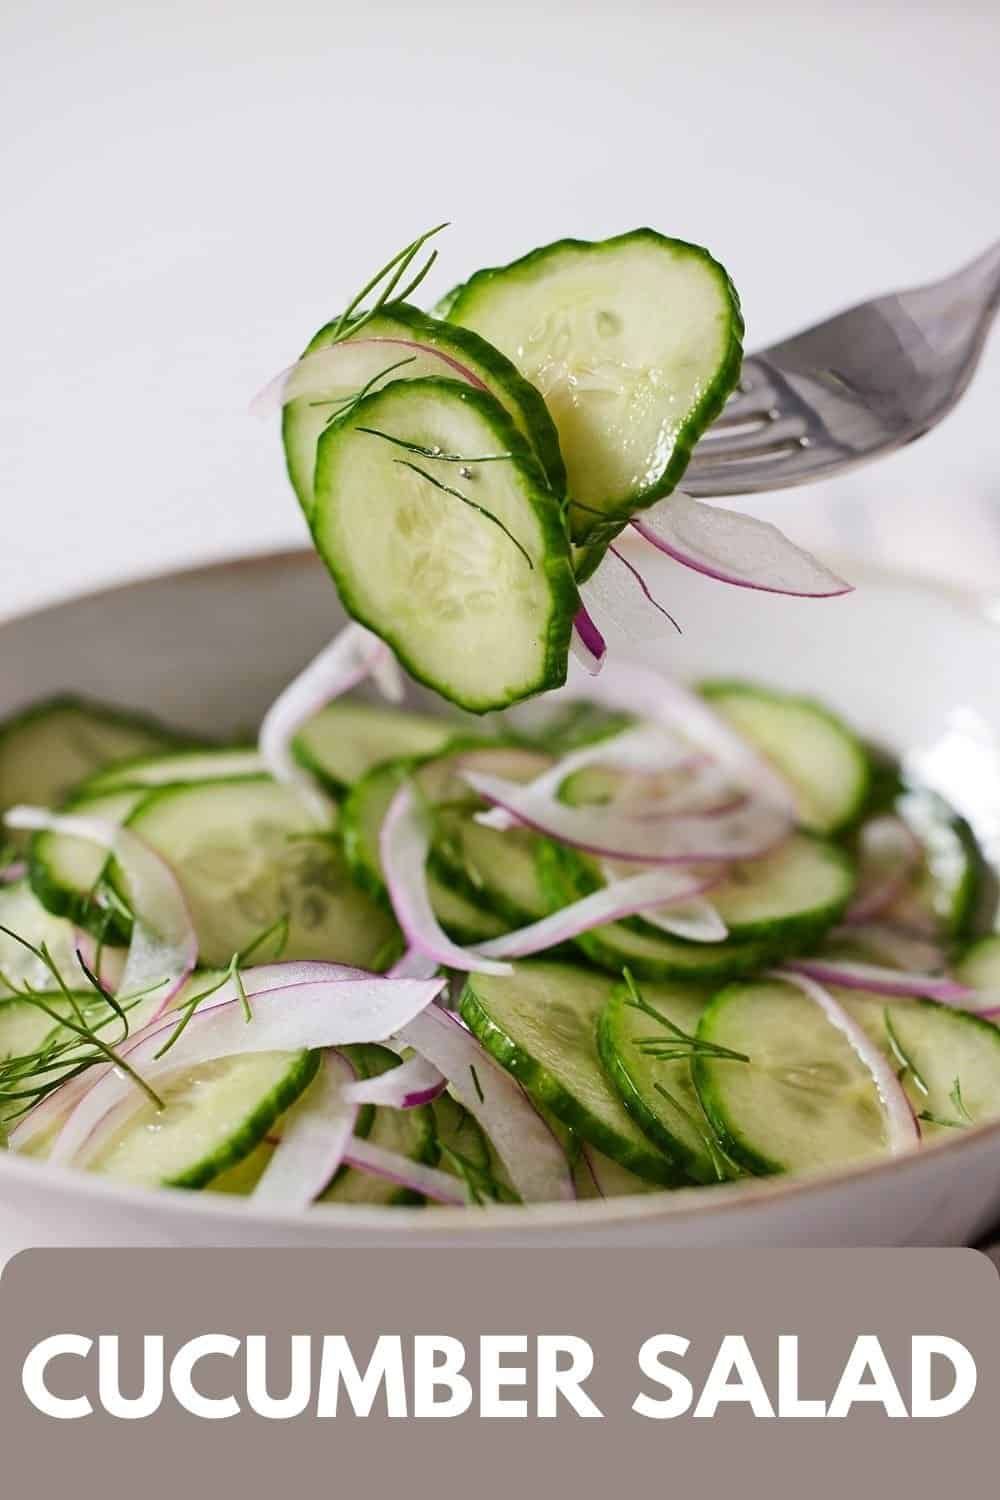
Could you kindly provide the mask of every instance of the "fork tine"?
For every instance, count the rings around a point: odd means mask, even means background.
[[[714,436],[711,429],[701,441],[696,450],[696,459],[699,469],[706,470],[738,460],[775,457],[786,449],[792,451],[803,446],[806,425],[798,415],[781,416],[775,407],[753,426],[742,424],[736,430],[728,428]]]

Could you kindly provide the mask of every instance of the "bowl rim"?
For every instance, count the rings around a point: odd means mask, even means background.
[[[0,1202],[6,1181],[45,1189],[62,1196],[186,1220],[195,1217],[267,1230],[353,1229],[363,1234],[407,1231],[408,1238],[470,1237],[502,1231],[521,1232],[607,1227],[661,1221],[688,1224],[790,1199],[797,1201],[861,1183],[890,1184],[923,1172],[943,1156],[956,1157],[992,1142],[1000,1152],[999,1118],[934,1143],[921,1151],[882,1157],[845,1169],[671,1189],[645,1194],[534,1204],[483,1206],[472,1214],[467,1207],[373,1206],[324,1204],[294,1211],[262,1210],[250,1198],[121,1183],[6,1151],[0,1152]],[[97,603],[154,585],[199,580],[266,567],[313,564],[316,554],[308,547],[263,550],[188,566],[162,570],[66,595],[0,619],[0,632],[83,602]],[[854,560],[874,580],[907,585],[945,600],[983,627],[996,629],[996,622],[962,590],[946,582],[879,568]]]

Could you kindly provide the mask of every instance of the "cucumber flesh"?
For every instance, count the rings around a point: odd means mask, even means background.
[[[294,399],[284,406],[282,428],[288,474],[306,517],[313,515],[315,497],[314,482],[317,445],[333,414],[370,382],[373,391],[390,382],[457,374],[445,361],[452,358],[476,376],[507,412],[535,455],[556,491],[562,494],[566,478],[555,427],[542,398],[506,357],[474,333],[430,316],[407,304],[397,303],[367,322],[358,338],[343,341],[352,351],[343,376],[320,394]],[[306,356],[330,345],[336,325],[333,321],[318,331],[305,351]],[[396,340],[430,346],[436,353],[427,353],[404,346]]]
[[[46,909],[55,915],[64,917],[91,932],[124,943],[128,941],[130,923],[124,915],[101,899],[100,886],[109,864],[108,851],[91,841],[47,830],[34,834],[29,847],[29,878],[33,892]],[[148,795],[147,790],[140,786],[85,795],[72,799],[63,809],[68,813],[93,817],[118,825],[124,822]]]
[[[305,1051],[293,1053],[263,1053],[227,1058],[169,1075],[157,1088],[164,1109],[145,1099],[89,1164],[89,1170],[122,1181],[150,1186],[201,1187],[248,1156],[283,1112],[297,1099],[318,1071],[319,1053]]]
[[[287,938],[280,952],[285,959],[319,959],[367,968],[391,963],[398,935],[394,920],[352,882],[342,854],[329,835],[317,830],[295,793],[263,777],[164,789],[149,796],[132,815],[128,825],[169,862],[180,883],[191,910],[198,938],[200,964],[222,967],[285,916],[288,922]],[[254,960],[262,963],[274,955],[260,950]]]
[[[1000,1008],[1000,935],[991,934],[972,944],[955,967],[954,972],[957,980],[973,989],[996,997],[996,1004]]]
[[[873,1079],[842,1033],[827,1020],[821,1008],[791,984],[777,979],[761,979],[724,988],[705,1008],[698,1030],[698,1038],[749,1055],[749,1064],[699,1054],[693,1060],[692,1071],[702,1106],[729,1155],[750,1172],[764,1174],[844,1166],[874,1159],[887,1151],[887,1141],[882,1109]]]
[[[669,1185],[681,1177],[675,1166],[639,1129],[606,1076],[597,1050],[596,1026],[611,987],[608,979],[574,966],[550,963],[521,963],[510,977],[470,975],[459,1005],[462,1018],[496,1060],[516,1077],[534,1101],[587,1141],[641,1177]]]
[[[300,763],[317,775],[334,796],[342,796],[351,785],[376,766],[402,757],[423,756],[439,753],[461,733],[469,733],[463,725],[443,718],[406,712],[399,709],[345,700],[331,704],[310,720],[295,738],[293,750]]]
[[[77,790],[74,800],[93,797],[127,789],[143,788],[150,789],[165,785],[182,784],[262,773],[264,767],[257,749],[234,747],[202,750],[175,750],[167,754],[145,755],[118,762],[87,779]]]
[[[65,696],[38,703],[7,721],[0,729],[0,811],[20,802],[48,807],[60,805],[77,784],[104,767],[126,758],[176,747],[184,738],[150,719],[102,704]]]
[[[894,809],[918,839],[923,850],[923,858],[914,879],[885,914],[888,920],[923,928],[929,926],[947,942],[967,936],[976,914],[985,863],[972,829],[938,794],[926,788],[907,786],[896,799]]]
[[[659,1185],[642,1179],[593,1147],[587,1146],[580,1156],[574,1168],[574,1181],[578,1199],[610,1198],[655,1192],[659,1190]]]
[[[59,973],[72,990],[78,989],[82,974],[76,956],[76,933],[71,923],[47,911],[37,899],[25,879],[0,886],[0,926],[8,931],[0,931],[0,997],[11,994],[12,988],[49,992],[56,986],[53,975],[45,963],[27,947],[8,934],[14,933],[37,949],[45,944]]]
[[[410,674],[461,707],[481,714],[563,683],[577,595],[559,503],[509,416],[490,396],[455,381],[424,379],[396,382],[365,398],[319,439],[313,536],[349,613],[388,642]],[[427,454],[434,449],[471,460],[459,463]],[[474,460],[510,455],[489,463]]]
[[[838,718],[814,701],[776,692],[747,683],[713,682],[702,684],[702,693],[719,713],[777,768],[796,794],[799,824],[805,829],[822,834],[836,833],[855,822],[864,809],[871,783],[871,763],[862,741]]]
[[[541,248],[507,266],[480,271],[456,292],[447,312],[450,320],[472,329],[503,350],[541,392],[556,423],[567,470],[574,538],[591,539],[616,531],[633,512],[671,491],[683,473],[696,440],[720,411],[740,372],[743,327],[737,297],[725,271],[704,249],[642,229],[601,242],[562,241]]]
[[[616,985],[602,1012],[598,1024],[598,1045],[605,1069],[638,1125],[683,1172],[698,1182],[715,1182],[728,1175],[711,1126],[704,1115],[692,1078],[690,1057],[662,1061],[650,1055],[647,1044],[651,1039],[670,1042],[670,1030],[630,1004],[631,993],[627,985]],[[641,999],[689,1036],[695,1036],[707,1000],[704,992],[688,985],[642,984]]]

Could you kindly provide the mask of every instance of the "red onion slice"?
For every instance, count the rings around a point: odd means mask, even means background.
[[[130,830],[105,819],[77,814],[56,814],[44,809],[21,806],[9,810],[5,820],[10,827],[25,830],[44,830],[86,840],[108,850],[121,870],[133,919],[132,936],[117,996],[120,1001],[153,993],[163,1009],[182,986],[197,962],[197,940],[191,915],[178,881],[165,861]]]
[[[438,922],[431,903],[426,874],[426,862],[430,847],[430,834],[424,813],[418,805],[411,785],[403,784],[393,799],[380,832],[380,857],[393,910],[409,946],[437,964],[465,971],[477,969],[497,976],[511,973],[510,965],[481,959],[451,941]]]
[[[602,639],[615,632],[629,640],[648,645],[658,640],[671,639],[681,628],[664,606],[656,600],[638,569],[613,546],[608,551],[595,572],[578,586],[579,595],[588,617],[594,624]]]
[[[863,923],[880,914],[901,894],[912,872],[921,859],[922,849],[919,841],[904,820],[892,813],[872,819],[862,826],[859,836],[859,882],[857,891],[845,917],[847,923]]]
[[[452,1095],[481,1123],[502,1160],[517,1191],[525,1202],[543,1202],[574,1199],[575,1193],[568,1161],[556,1138],[513,1078],[492,1059],[471,1032],[457,1019],[439,1007],[431,1005],[400,1031],[400,1039],[429,1061],[448,1079]]]
[[[367,1140],[354,1136],[348,1142],[344,1156],[345,1165],[400,1185],[442,1204],[458,1206],[467,1205],[468,1198],[462,1183],[452,1175],[376,1145]]]
[[[642,910],[643,920],[648,924],[671,935],[690,941],[710,943],[724,941],[728,936],[728,928],[712,903],[702,898],[701,893],[721,883],[724,878],[724,872],[696,877],[688,871],[689,889],[688,895],[679,897],[676,904]],[[610,886],[628,881],[633,875],[633,867],[613,861],[602,861],[602,873]]]
[[[391,980],[367,976],[363,979],[312,983],[260,992],[251,999],[252,1020],[248,1020],[239,999],[195,1013],[174,1046],[162,1058],[157,1056],[175,1029],[177,1018],[167,1018],[122,1052],[132,1070],[149,1082],[179,1068],[193,1068],[220,1058],[251,1053],[335,1047],[351,1043],[384,1041],[412,1019],[440,992],[444,981]],[[115,1067],[102,1074],[70,1113],[53,1145],[49,1160],[66,1163],[81,1154],[91,1155],[99,1143],[101,1122],[123,1101],[133,1096],[137,1104],[141,1098],[132,1079]]]
[[[819,1006],[827,1018],[844,1036],[859,1059],[871,1074],[883,1108],[891,1154],[902,1154],[920,1145],[920,1130],[907,1096],[887,1058],[861,1027],[820,982],[799,972],[791,971],[787,967],[775,971],[773,976],[792,984]]]
[[[672,902],[687,905],[714,882],[709,878],[692,876],[667,868],[648,871],[617,880],[549,916],[520,929],[482,943],[469,954],[472,968],[481,969],[480,957],[522,959],[571,940],[592,929],[640,913],[655,913]],[[726,929],[718,917],[709,936],[699,929],[695,941],[717,941],[726,935]],[[683,915],[679,914],[679,927],[684,928]]]
[[[920,996],[963,1008],[975,1009],[976,993],[948,976],[907,972],[859,962],[818,957],[810,957],[785,961],[784,970],[821,982],[852,990],[869,991],[876,994],[904,999]]]
[[[353,1103],[380,1105],[403,1109],[418,1107],[431,1102],[441,1094],[446,1086],[446,1078],[421,1056],[412,1056],[400,1064],[377,1076],[352,1082],[345,1090],[345,1097]]]
[[[340,632],[278,697],[268,710],[261,725],[258,744],[262,759],[276,780],[293,788],[319,824],[330,823],[334,806],[311,773],[296,761],[292,747],[294,738],[306,722],[333,700],[352,689],[378,669],[385,669],[391,657],[389,649],[379,638],[362,626],[353,623]]]
[[[720,768],[730,773],[735,783],[749,793],[785,810],[790,819],[795,817],[796,805],[794,792],[775,769],[698,694],[672,678],[635,663],[609,662],[600,677],[587,685],[587,697],[605,708],[643,715],[707,753]]]
[[[941,945],[920,934],[888,923],[869,921],[837,926],[828,933],[823,948],[830,948],[830,957],[859,957],[860,961],[871,962],[913,972],[943,974],[947,967],[946,955]],[[837,945],[846,945],[849,950],[846,954],[836,952]]]
[[[315,961],[294,961],[257,966],[212,988],[200,1003],[199,1014],[242,998],[242,992],[251,1000],[259,993],[315,982],[333,983],[343,979],[362,980],[371,977],[364,971],[343,966]],[[10,1131],[9,1139],[12,1149],[24,1150],[59,1120],[65,1117],[105,1073],[112,1071],[112,1065],[98,1065],[65,1083],[31,1108]],[[150,1035],[162,1033],[164,1025],[163,1009],[158,1006],[154,1020],[142,1015],[139,1026],[135,1026],[136,1009],[129,1012],[131,1030],[128,1039],[116,1050],[124,1056],[140,1041]],[[175,1013],[178,1020],[186,1007],[182,1003]],[[409,975],[399,977],[426,978],[430,975]]]
[[[632,525],[643,538],[676,561],[708,577],[740,587],[811,598],[840,596],[852,591],[852,587],[806,551],[794,544],[774,525],[750,515],[699,501],[679,491],[632,518]]]
[[[543,801],[520,784],[469,770],[463,772],[464,780],[485,800],[500,807],[518,822],[560,842],[600,856],[639,863],[662,864],[745,861],[764,856],[790,833],[790,822],[783,811],[767,804],[748,804],[730,812],[713,815],[681,814],[670,820],[645,822],[607,807],[572,807],[551,796]]]
[[[355,1076],[353,1068],[344,1056],[330,1049],[323,1054],[320,1071],[301,1098],[283,1117],[280,1141],[251,1195],[256,1205],[286,1209],[305,1209],[325,1190],[342,1162],[356,1122],[357,1105],[347,1099],[347,1091]]]
[[[27,864],[23,861],[16,861],[6,866],[0,873],[0,884],[9,884],[14,883],[22,879],[27,873]]]
[[[420,375],[437,374],[450,378],[457,377],[486,392],[489,388],[471,369],[432,345],[396,338],[347,338],[307,354],[281,372],[259,391],[250,404],[250,414],[259,418],[270,417],[292,401],[302,398],[323,399],[335,389],[346,397],[363,388],[380,370],[409,355],[415,355],[430,366],[419,371]],[[412,364],[402,367],[412,377],[416,372]]]
[[[581,605],[574,619],[570,648],[575,658],[589,675],[596,675],[601,671],[606,653],[606,642],[585,607]]]

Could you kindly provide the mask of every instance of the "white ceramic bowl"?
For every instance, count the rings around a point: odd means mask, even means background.
[[[771,1181],[568,1205],[483,1210],[324,1208],[293,1216],[256,1211],[249,1202],[178,1191],[145,1192],[4,1154],[0,1162],[0,1258],[27,1244],[328,1245],[462,1242],[470,1245],[604,1243],[662,1246],[959,1244],[975,1238],[1000,1219],[1000,1122],[963,1133],[921,1154],[817,1179]],[[1000,631],[985,616],[949,593],[840,563],[860,587],[847,599],[825,602],[782,599],[723,587],[666,564],[656,566],[656,588],[685,626],[684,636],[635,654],[682,674],[743,674],[817,694],[850,717],[864,733],[916,758],[925,774],[971,816],[996,863],[1000,846],[1000,696],[996,692]],[[343,620],[328,576],[311,554],[294,552],[182,572],[88,596],[0,626],[4,668],[0,714],[57,689],[72,688],[152,710],[179,724],[218,733],[248,729],[277,692]]]

